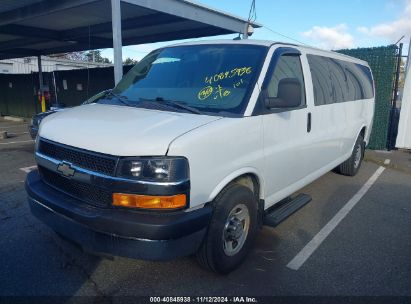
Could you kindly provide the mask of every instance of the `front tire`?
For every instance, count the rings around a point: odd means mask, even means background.
[[[230,272],[240,265],[245,258],[252,244],[257,228],[257,201],[252,191],[246,187],[236,184],[232,184],[222,191],[214,202],[214,211],[209,226],[207,234],[197,254],[197,259],[202,266],[220,274],[226,274]]]
[[[343,175],[350,176],[355,176],[358,172],[361,166],[362,160],[363,160],[364,150],[365,145],[364,144],[364,140],[362,135],[359,135],[355,144],[354,147],[351,157],[340,165],[339,166],[337,171],[341,174]]]

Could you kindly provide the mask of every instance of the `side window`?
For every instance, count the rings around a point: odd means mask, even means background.
[[[370,69],[368,67],[358,64],[346,62],[346,71],[348,78],[350,82],[355,84],[356,89],[355,94],[355,100],[362,99],[368,99],[374,97],[372,78]]]
[[[283,99],[296,98],[300,99],[300,105],[305,104],[305,87],[303,74],[300,56],[292,55],[282,55],[279,59],[277,63],[274,71],[267,88],[267,93],[269,98],[279,98]],[[298,86],[299,81],[300,92],[295,92],[294,88]]]
[[[371,72],[368,67],[358,64],[341,60],[321,56],[307,55],[308,60],[312,76],[314,92],[315,106],[336,103],[372,98],[374,95]]]
[[[361,82],[357,76],[356,75],[355,68],[355,64],[350,63],[346,62],[346,65],[345,69],[347,77],[347,83],[349,95],[347,101],[352,101],[356,100],[363,99],[363,92]]]
[[[314,102],[316,106],[321,105],[329,104],[334,102],[334,94],[332,82],[331,75],[329,67],[329,59],[324,57],[317,56],[311,55],[307,55],[308,60],[310,67],[312,77],[314,92]]]
[[[347,95],[347,78],[345,73],[344,66],[342,61],[330,58],[329,61],[329,65],[331,77],[332,86],[333,90],[333,100],[338,103],[346,101],[348,96]]]

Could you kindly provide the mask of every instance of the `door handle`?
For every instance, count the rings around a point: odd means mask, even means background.
[[[309,112],[307,116],[307,132],[309,133],[311,130],[311,126],[312,116],[310,112]]]

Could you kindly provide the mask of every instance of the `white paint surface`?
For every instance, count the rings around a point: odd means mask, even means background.
[[[218,116],[211,116],[152,110],[140,108],[99,104],[91,104],[67,109],[46,117],[41,121],[39,136],[53,141],[88,150],[118,156],[150,156],[165,155],[171,141],[177,137],[201,126],[220,119]]]

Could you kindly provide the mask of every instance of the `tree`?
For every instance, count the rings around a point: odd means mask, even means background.
[[[85,54],[86,60],[87,61],[92,62],[107,63],[111,63],[111,62],[108,58],[102,57],[101,52],[101,50],[90,50]]]
[[[56,58],[61,58],[70,60],[81,61],[85,61],[103,63],[111,63],[111,62],[108,58],[102,57],[101,52],[101,50],[91,50],[86,52],[84,51],[56,54],[50,56]]]
[[[123,61],[123,65],[134,65],[138,63],[138,60],[137,60],[127,57],[126,60]]]
[[[84,51],[78,51],[80,52],[63,53],[50,55],[50,57],[57,58],[65,59],[69,60],[80,61],[86,61],[87,59]]]

